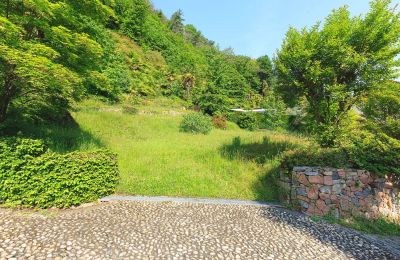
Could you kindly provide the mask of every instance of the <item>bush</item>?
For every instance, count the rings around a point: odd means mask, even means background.
[[[36,140],[11,138],[11,139],[0,139],[0,188],[0,203],[11,206],[29,206],[43,208],[57,207],[62,208],[79,205],[84,203],[93,201],[103,196],[108,195],[113,193],[117,182],[118,174],[118,169],[115,155],[105,150],[101,150],[85,153],[81,152],[77,152],[66,154],[56,154],[48,151],[41,141]]]
[[[246,114],[244,113],[239,115],[236,123],[237,123],[239,127],[243,129],[254,130],[258,127],[258,121],[255,114]]]
[[[224,115],[214,115],[212,118],[212,123],[215,128],[222,129],[224,130],[227,129],[228,125],[227,127],[227,121]]]
[[[290,171],[296,166],[317,166],[326,167],[345,168],[353,166],[349,160],[348,156],[344,150],[339,148],[327,148],[309,147],[303,149],[295,150],[291,150],[284,153],[282,157],[281,163],[281,167],[286,170]]]
[[[394,174],[400,177],[400,141],[389,136],[384,133],[379,131],[374,133],[365,130],[363,131],[359,131],[351,136],[351,143],[345,147],[351,159],[357,167],[368,170],[382,176],[386,174]]]
[[[212,127],[212,124],[210,118],[206,116],[199,113],[193,113],[185,115],[180,125],[180,130],[183,132],[192,133],[196,133],[207,134],[211,131]]]

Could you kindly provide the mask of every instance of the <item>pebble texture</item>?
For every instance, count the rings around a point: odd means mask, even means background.
[[[316,223],[304,215],[279,208],[266,206],[198,204],[190,203],[133,201],[126,202],[114,201],[93,206],[63,211],[59,211],[55,214],[34,214],[24,211],[0,209],[0,259],[398,259],[400,258],[357,232],[325,223]]]

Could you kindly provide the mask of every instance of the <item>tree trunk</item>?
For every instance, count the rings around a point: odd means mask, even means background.
[[[0,99],[0,123],[3,123],[5,121],[8,107],[10,102],[10,99],[6,97],[1,96]]]
[[[9,107],[11,100],[15,92],[15,88],[13,84],[14,77],[10,75],[6,79],[4,83],[4,87],[3,91],[0,92],[0,123],[2,123],[6,120],[8,107]]]
[[[8,20],[9,16],[10,4],[10,0],[7,0],[6,11],[6,17]]]

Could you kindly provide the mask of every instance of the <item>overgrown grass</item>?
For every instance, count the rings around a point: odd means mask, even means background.
[[[117,191],[124,194],[229,198],[271,201],[278,199],[272,176],[279,164],[278,159],[280,153],[290,147],[304,143],[304,139],[286,134],[267,131],[258,131],[252,132],[239,129],[236,125],[230,124],[227,130],[221,130],[213,129],[209,135],[194,135],[180,132],[179,127],[182,117],[187,111],[179,104],[172,104],[164,100],[147,101],[139,107],[139,113],[135,115],[125,113],[117,106],[109,106],[91,101],[82,103],[73,115],[82,130],[88,133],[102,144],[118,154],[121,179]],[[251,147],[258,147],[249,156]],[[81,149],[85,149],[90,145],[84,144]],[[240,144],[236,143],[239,138]]]
[[[127,105],[109,105],[100,101],[88,100],[80,103],[72,113],[77,125],[66,128],[51,126],[26,126],[22,128],[22,135],[46,140],[52,150],[63,153],[78,150],[91,150],[97,148],[108,148],[119,155],[120,181],[116,193],[123,194],[229,198],[268,201],[274,201],[278,198],[273,176],[277,174],[280,154],[287,149],[303,145],[307,140],[292,135],[267,131],[248,131],[240,129],[234,124],[228,124],[228,130],[213,129],[209,135],[195,135],[178,131],[183,116],[189,112],[182,103],[163,98],[147,101],[135,106],[138,110],[133,113],[123,108]]]

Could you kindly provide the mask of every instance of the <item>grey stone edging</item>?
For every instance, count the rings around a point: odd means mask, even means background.
[[[167,202],[190,203],[214,204],[225,205],[248,205],[259,206],[280,207],[284,207],[277,203],[257,201],[246,200],[224,199],[202,198],[187,198],[173,197],[159,196],[155,197],[147,196],[107,196],[100,199],[99,202],[122,201],[135,201],[158,202]]]

